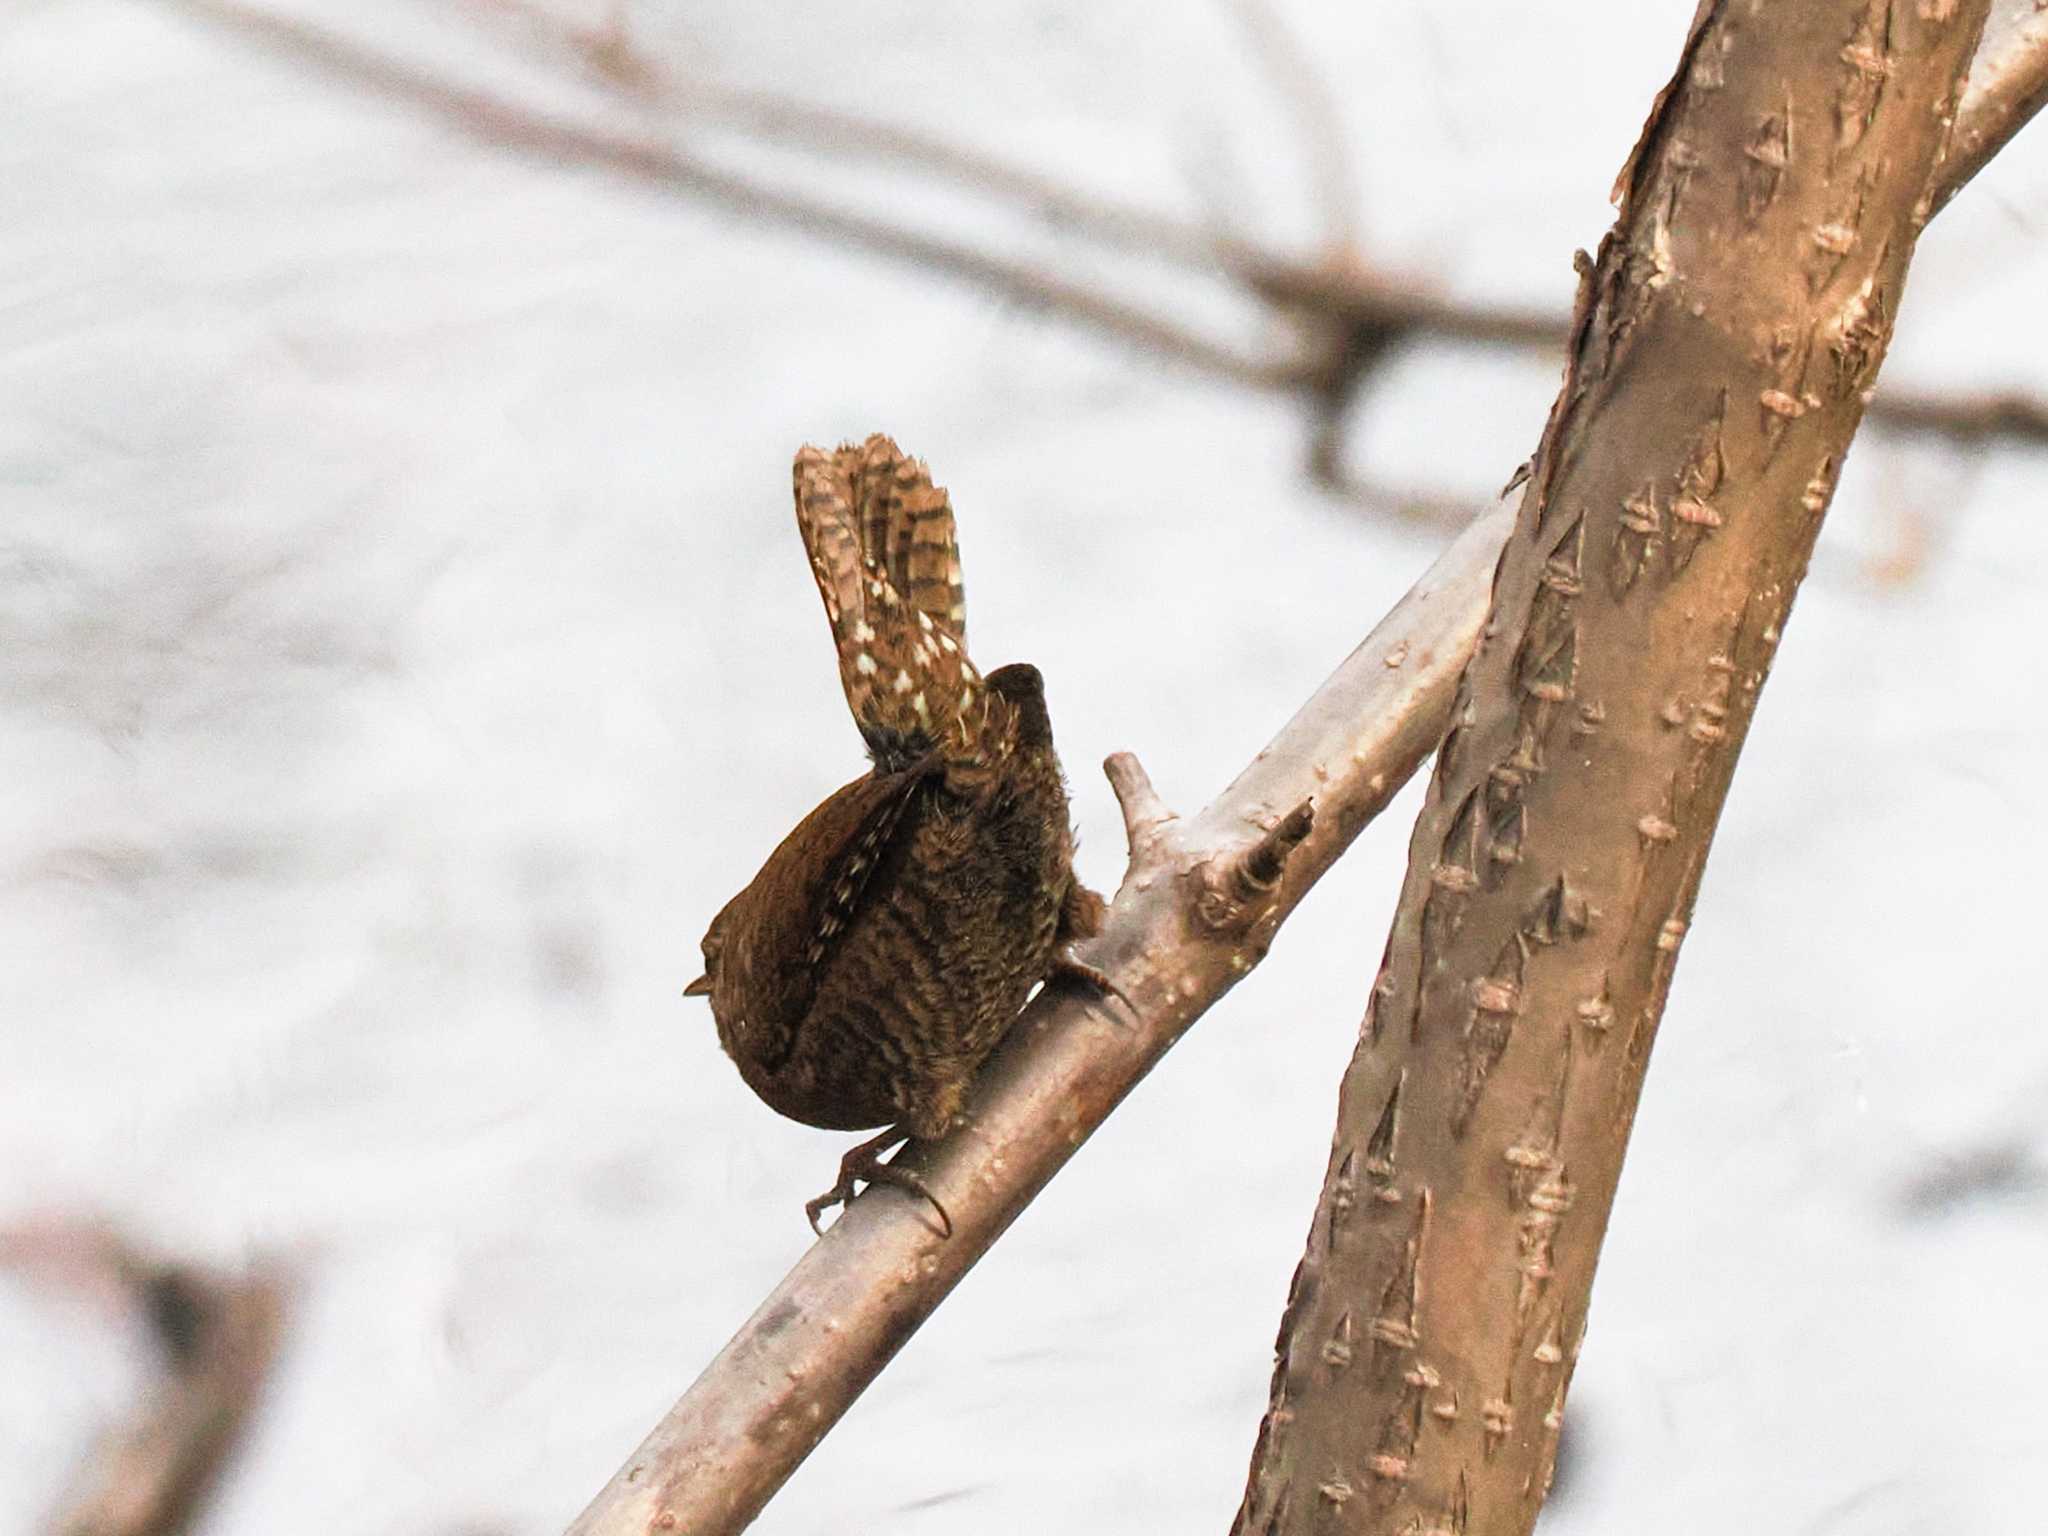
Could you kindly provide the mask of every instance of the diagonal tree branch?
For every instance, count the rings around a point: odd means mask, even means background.
[[[1938,213],[2048,101],[2048,9],[2035,0],[1995,0],[1957,117],[1951,145],[1934,185],[1931,208]]]
[[[1281,1327],[1270,1400],[1235,1529],[1242,1536],[1381,1536],[1426,1531],[1527,1536],[1547,1492],[1597,1262],[1651,1048],[1736,761],[1891,329],[1987,0],[1906,7],[1855,0],[1766,7],[1702,0],[1678,67],[1620,178],[1618,222],[1584,272],[1567,371],[1496,577],[1491,611],[1411,843],[1408,873],[1357,1051],[1343,1081],[1331,1161]]]
[[[953,1218],[953,1236],[937,1236],[917,1203],[888,1188],[863,1194],[788,1275],[571,1528],[576,1536],[612,1536],[671,1529],[709,1536],[741,1530],[912,1333],[1104,1118],[1201,1013],[1257,963],[1278,924],[1433,748],[1459,672],[1484,614],[1486,581],[1508,521],[1503,509],[1471,527],[1232,785],[1196,818],[1178,819],[1159,800],[1134,759],[1120,753],[1105,766],[1125,810],[1131,865],[1090,954],[1131,1008],[1049,988],[1027,1010],[972,1092],[963,1129],[927,1148],[914,1166]]]

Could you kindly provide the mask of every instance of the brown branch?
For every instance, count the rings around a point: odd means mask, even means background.
[[[1227,273],[1278,311],[1336,319],[1346,331],[1377,329],[1396,337],[1426,334],[1467,341],[1553,347],[1563,339],[1564,322],[1552,313],[1479,308],[1433,297],[1358,268],[1337,242],[1318,261],[1300,262],[1230,235],[1160,213],[1100,198],[995,157],[911,128],[768,92],[735,90],[681,74],[635,47],[615,26],[580,26],[535,0],[466,0],[467,4],[506,25],[529,53],[543,62],[576,61],[591,77],[641,104],[660,108],[687,122],[715,123],[826,157],[871,159],[909,166],[1010,201],[1059,227],[1082,233],[1105,249],[1130,251],[1198,273]],[[1272,36],[1281,21],[1262,0],[1234,0],[1243,23],[1265,41],[1274,71],[1294,79],[1307,67],[1292,36]],[[1326,201],[1355,206],[1356,174],[1347,167],[1322,171]],[[1335,106],[1323,105],[1311,136],[1327,140],[1335,133]],[[1341,152],[1341,144],[1318,151],[1325,160]]]
[[[529,54],[545,64],[573,60],[588,77],[643,106],[665,111],[681,122],[716,124],[825,157],[875,160],[913,168],[1012,203],[1058,229],[1083,236],[1105,251],[1127,251],[1201,275],[1223,275],[1306,332],[1302,359],[1261,364],[1263,384],[1300,388],[1338,407],[1397,342],[1420,337],[1553,349],[1563,340],[1564,324],[1554,313],[1478,307],[1443,299],[1360,266],[1342,237],[1319,259],[1303,263],[1224,232],[1088,194],[1059,181],[918,130],[768,92],[736,90],[682,74],[641,50],[615,24],[581,26],[535,0],[465,0],[500,24]],[[1307,72],[1300,48],[1264,0],[1236,0],[1236,9],[1276,73],[1292,79]],[[1317,151],[1328,210],[1356,205],[1356,179],[1338,143]],[[1041,307],[1093,324],[1092,314],[1039,287],[1032,295]],[[1335,132],[1335,107],[1318,107],[1309,136],[1327,141]],[[1020,271],[1027,287],[1038,280]],[[950,271],[944,258],[930,264]]]
[[[1309,452],[1311,477],[1330,490],[1413,521],[1459,524],[1471,509],[1443,498],[1396,496],[1345,475],[1338,458],[1343,416],[1358,387],[1403,343],[1428,339],[1551,351],[1565,340],[1566,320],[1554,313],[1448,300],[1359,264],[1354,255],[1357,184],[1327,85],[1267,0],[1233,0],[1232,8],[1303,117],[1330,225],[1324,257],[1305,263],[1185,221],[1089,195],[1054,180],[917,130],[769,93],[736,91],[682,76],[631,45],[615,26],[580,26],[534,0],[468,0],[469,4],[515,25],[521,41],[544,62],[573,57],[594,77],[636,99],[692,120],[712,121],[821,155],[867,157],[913,166],[1013,202],[1106,248],[1136,252],[1198,272],[1222,272],[1304,328],[1305,357],[1296,364],[1273,363],[1264,381],[1283,387],[1306,385],[1317,413]],[[2048,101],[2048,18],[2029,0],[2002,0],[1975,61],[1948,155],[1935,179],[1934,208],[1941,208]],[[1970,443],[1996,438],[2032,443],[2048,441],[2048,403],[2024,396],[1966,397],[1879,394],[1868,410],[1872,422],[1904,435],[1930,434]],[[1049,293],[1041,299],[1052,310],[1063,306]]]
[[[1932,434],[1969,445],[1994,438],[2037,445],[2048,443],[2048,403],[2031,396],[2010,393],[1950,396],[1900,394],[1888,395],[1881,390],[1869,405],[1868,417],[1897,435]]]
[[[1958,113],[1948,154],[1935,180],[1931,209],[1940,211],[2048,101],[2048,10],[2036,0],[1997,0],[1976,58],[1972,62],[1968,87]]]
[[[1112,1012],[1064,987],[1039,995],[976,1085],[964,1128],[921,1153],[914,1166],[953,1218],[954,1235],[938,1239],[916,1203],[887,1188],[862,1195],[773,1292],[573,1526],[574,1536],[625,1536],[666,1529],[710,1536],[741,1530],[900,1347],[1091,1132],[1201,1013],[1255,965],[1274,928],[1431,751],[1485,607],[1485,585],[1508,521],[1504,509],[1470,528],[1234,783],[1197,817],[1177,818],[1162,804],[1134,757],[1120,753],[1105,764],[1132,838],[1132,864],[1089,955],[1133,1007]],[[1221,909],[1204,899],[1219,889],[1230,898]]]
[[[823,157],[904,166],[1016,205],[1057,228],[1079,232],[1106,250],[1128,251],[1199,273],[1211,273],[1249,253],[1240,241],[1188,221],[1099,197],[996,156],[917,129],[769,91],[736,89],[678,71],[639,47],[615,19],[599,26],[581,25],[537,0],[462,0],[466,6],[487,16],[527,54],[545,65],[571,60],[593,81],[641,106],[664,112],[685,125],[703,124],[738,130],[764,143],[793,147]]]
[[[54,1220],[0,1233],[0,1264],[32,1270],[71,1289],[88,1291],[143,1315],[159,1354],[162,1376],[127,1421],[98,1444],[46,1528],[62,1536],[173,1536],[192,1527],[242,1436],[274,1361],[281,1331],[287,1285],[275,1272],[223,1275],[196,1266],[153,1260],[104,1226]]]
[[[1345,1075],[1329,1168],[1282,1323],[1271,1396],[1235,1529],[1242,1536],[1385,1536],[1418,1531],[1527,1536],[1546,1494],[1597,1261],[1646,1067],[1734,764],[1891,331],[1929,187],[1988,0],[1902,8],[1851,0],[1753,8],[1706,0],[1622,178],[1618,222],[1584,271],[1567,370],[1494,582],[1492,608],[1412,840],[1407,875],[1357,1051]]]
[[[226,0],[169,0],[188,11],[229,28],[241,39],[429,115],[484,142],[550,164],[578,164],[689,195],[864,250],[904,260],[989,288],[1031,308],[1058,311],[1180,364],[1261,387],[1290,386],[1299,379],[1299,366],[1284,359],[1262,359],[1057,274],[959,242],[907,229],[884,219],[776,188],[724,168],[651,135],[612,130],[508,101],[487,91],[465,87],[312,23]]]
[[[1246,248],[1233,253],[1232,270],[1259,296],[1281,310],[1323,319],[1332,330],[1325,348],[1363,359],[1347,376],[1362,377],[1399,342],[1424,338],[1548,350],[1565,340],[1567,323],[1553,313],[1461,303],[1390,283],[1387,277],[1345,262],[1298,263]],[[1931,204],[1938,212],[2048,100],[2048,15],[2032,0],[2003,0],[1972,66],[1950,148],[1932,181]],[[1895,422],[1904,430],[1956,431],[1960,436],[1977,437],[1982,413],[1966,408],[1946,413],[1934,399],[1903,399],[1894,406],[1880,398],[1868,408],[1871,419]],[[1991,430],[2033,440],[2048,409],[2036,401],[2020,401],[1994,419]],[[1336,370],[1324,380],[1339,388],[1348,371]]]
[[[637,48],[617,25],[579,26],[532,0],[469,0],[545,62],[573,59],[590,78],[640,106],[659,108],[681,121],[719,124],[825,156],[868,158],[912,166],[1011,202],[1069,233],[1196,274],[1222,277],[1292,323],[1297,335],[1292,354],[1251,352],[1058,272],[775,187],[653,137],[593,125],[460,86],[314,24],[229,0],[171,0],[279,54],[447,121],[486,142],[543,160],[604,169],[979,285],[1041,312],[1059,315],[1180,364],[1257,387],[1303,392],[1311,404],[1310,470],[1319,483],[1377,506],[1385,499],[1350,484],[1337,462],[1343,418],[1360,385],[1405,342],[1444,340],[1552,351],[1564,339],[1565,322],[1553,313],[1458,302],[1364,266],[1341,248],[1305,262],[1170,216],[1116,203],[916,130],[768,93],[733,90],[683,76]],[[2014,14],[1987,42],[1984,62],[1959,115],[1958,147],[1934,185],[1939,207],[2042,105],[2048,62],[2048,23]],[[1985,435],[1982,414],[1923,397],[1895,404],[1880,396],[1869,409],[1872,421],[1974,441]],[[1990,418],[1990,433],[2036,442],[2048,404],[2022,401]],[[1442,521],[1440,503],[1428,502],[1422,515]]]

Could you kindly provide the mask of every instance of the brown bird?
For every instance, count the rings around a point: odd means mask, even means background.
[[[811,811],[713,921],[702,943],[707,971],[685,991],[709,997],[721,1043],[750,1087],[780,1114],[826,1129],[890,1128],[845,1155],[836,1185],[805,1207],[814,1229],[821,1211],[852,1198],[856,1181],[895,1183],[931,1201],[949,1235],[951,1218],[915,1175],[880,1160],[899,1141],[940,1137],[957,1118],[969,1084],[1037,984],[1057,970],[1102,983],[1066,946],[1100,928],[1103,900],[1075,880],[1067,795],[1037,668],[1018,663],[981,676],[966,654],[964,594],[952,506],[925,467],[881,434],[829,454],[806,446],[794,461],[796,513],[837,648],[842,685],[874,767]]]

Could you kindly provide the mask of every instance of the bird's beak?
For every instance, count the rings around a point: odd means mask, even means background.
[[[708,996],[712,990],[711,980],[707,973],[690,982],[683,990],[683,995],[687,997]]]

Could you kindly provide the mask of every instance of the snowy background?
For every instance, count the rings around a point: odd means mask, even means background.
[[[166,1253],[226,1264],[282,1256],[302,1275],[283,1364],[209,1533],[552,1533],[571,1518],[809,1240],[801,1212],[847,1139],[781,1122],[748,1095],[683,985],[705,922],[802,812],[862,766],[787,505],[791,451],[884,427],[933,464],[960,507],[978,657],[1044,668],[1094,884],[1115,886],[1121,826],[1094,764],[1129,746],[1184,808],[1218,790],[1429,561],[1442,535],[1376,518],[1304,482],[1299,412],[928,272],[601,173],[513,155],[148,0],[4,0],[0,35],[0,1224],[55,1210],[102,1213]],[[1861,441],[1737,781],[1643,1104],[1573,1399],[1576,1452],[1550,1531],[2036,1531],[2048,1264],[2048,1053],[2039,965],[2048,457]],[[1313,895],[1256,978],[1205,1019],[906,1351],[760,1522],[769,1533],[1223,1531],[1243,1486],[1279,1310],[1323,1171],[1334,1095],[1399,881],[1413,790]],[[1319,221],[1297,123],[1226,7],[1042,0],[954,6],[807,3],[638,6],[641,40],[670,65],[925,127],[1098,191],[1299,248]],[[1474,299],[1565,309],[1572,253],[1607,227],[1606,191],[1677,51],[1693,0],[1558,7],[1485,0],[1296,4],[1291,21],[1340,99],[1370,256]],[[1903,388],[2048,390],[2048,130],[2034,130],[1941,218],[1924,245],[1887,381]],[[0,1534],[32,1532],[141,1369],[94,1315],[0,1275]],[[1377,476],[1446,494],[1495,489],[1535,443],[1556,363],[1442,348],[1405,358],[1359,407],[1348,452]],[[599,94],[522,55],[462,0],[333,4],[326,19],[401,56],[599,121],[622,121]],[[705,150],[890,214],[1022,250],[1024,237],[922,185],[750,153],[727,137]],[[1928,1206],[1906,1192],[1987,1147],[2014,1165],[2003,1187]],[[1257,323],[1211,293],[1186,311],[1225,329]],[[1904,582],[1873,574],[1904,542],[1925,557]]]

